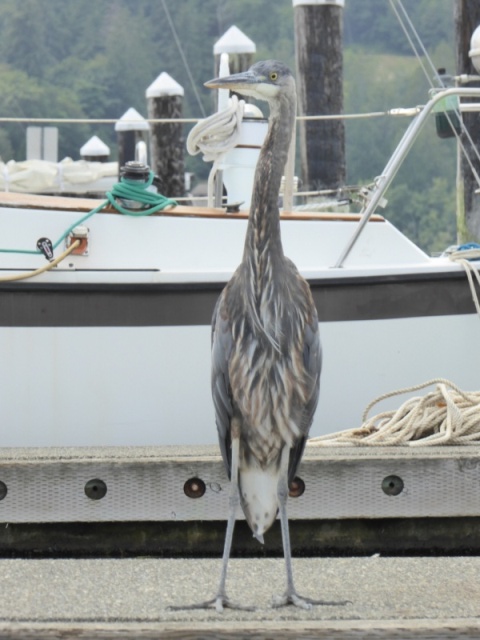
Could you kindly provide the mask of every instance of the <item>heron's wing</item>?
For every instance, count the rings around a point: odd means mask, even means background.
[[[227,473],[230,479],[231,463],[231,443],[230,424],[233,412],[231,391],[228,367],[233,344],[230,322],[225,308],[224,295],[222,294],[217,303],[213,314],[212,325],[212,354],[211,377],[212,392],[220,449]]]
[[[303,361],[305,368],[308,373],[309,385],[307,396],[308,399],[304,407],[300,423],[300,430],[302,434],[290,452],[289,469],[289,483],[293,480],[302,457],[308,435],[319,399],[319,388],[322,359],[322,354],[318,326],[318,319],[315,311],[311,322],[306,324],[304,333],[303,350]]]

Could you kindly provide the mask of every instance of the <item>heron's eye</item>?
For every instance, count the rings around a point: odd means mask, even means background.
[[[278,73],[276,72],[271,72],[269,77],[271,81],[276,81],[278,77]]]

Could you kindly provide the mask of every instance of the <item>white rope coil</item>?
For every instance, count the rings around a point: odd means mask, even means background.
[[[241,126],[244,110],[245,102],[234,95],[230,98],[228,107],[197,123],[190,132],[187,139],[187,150],[192,156],[203,152],[203,160],[207,162],[214,162],[208,178],[208,206],[213,206],[213,185],[214,177],[218,169],[218,165],[229,150],[236,146],[241,130]]]
[[[449,254],[449,259],[462,265],[467,276],[473,300],[478,315],[480,318],[480,303],[478,294],[476,290],[475,280],[480,290],[480,276],[478,268],[469,261],[474,260],[480,260],[480,249],[473,248],[471,249],[457,250]]]
[[[224,110],[215,113],[207,118],[200,121],[193,127],[188,136],[186,145],[188,152],[192,155],[203,153],[205,162],[214,161],[220,155],[224,154],[236,145],[240,131],[243,116],[245,101],[239,100],[237,96],[233,95],[229,102],[229,106]]]
[[[463,392],[454,383],[442,378],[437,378],[418,385],[384,394],[371,402],[364,411],[361,428],[351,429],[310,439],[309,444],[316,446],[388,445],[406,445],[410,446],[448,444],[477,444],[480,440],[480,392]],[[446,251],[450,260],[459,263],[465,270],[476,310],[480,318],[480,303],[476,285],[480,288],[480,274],[478,269],[470,260],[480,260],[480,248]],[[414,397],[409,399],[396,410],[382,412],[367,420],[368,414],[373,406],[385,399],[425,388],[437,384],[436,390],[423,397]]]
[[[418,385],[384,394],[370,403],[365,410],[361,427],[309,439],[309,445],[320,446],[337,446],[370,445],[388,446],[395,445],[419,446],[444,444],[455,445],[479,444],[480,440],[480,392],[464,392],[449,380],[438,378]],[[425,388],[436,383],[436,389],[422,397],[414,397],[407,400],[397,410],[384,411],[367,420],[367,416],[372,407],[384,399]]]

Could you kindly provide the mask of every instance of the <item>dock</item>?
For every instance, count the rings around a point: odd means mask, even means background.
[[[326,638],[332,639],[385,638],[418,639],[480,638],[480,557],[386,558],[376,556],[345,558],[294,558],[294,569],[299,593],[330,600],[349,599],[351,603],[344,606],[318,606],[307,612],[292,607],[276,610],[270,606],[271,596],[284,586],[284,569],[282,560],[269,558],[238,558],[231,561],[227,586],[231,598],[243,604],[256,604],[257,611],[245,612],[227,610],[221,615],[213,611],[169,611],[167,606],[195,602],[214,595],[220,567],[220,559],[158,559],[144,558],[126,559],[0,560],[0,638],[42,639],[63,638],[140,639],[144,638],[222,640],[237,638],[269,639]]]
[[[162,557],[221,556],[228,506],[229,484],[218,449],[215,445],[188,447],[137,447],[0,449],[0,522],[9,526],[0,527],[0,557],[123,557],[143,555]],[[298,486],[288,505],[293,551],[296,555],[313,556],[331,554],[480,553],[480,446],[392,447],[307,447],[298,474]],[[271,529],[262,549],[251,535],[240,512],[233,549],[234,555],[281,555],[282,549],[278,521]]]
[[[83,449],[1,449],[0,457],[0,638],[160,638],[164,639],[291,638],[480,638],[480,449],[476,446],[450,447],[308,447],[289,504],[296,585],[300,594],[330,601],[349,600],[344,606],[321,605],[307,612],[291,607],[273,610],[270,598],[282,591],[285,577],[278,523],[266,534],[264,548],[254,539],[239,514],[227,585],[231,600],[256,607],[255,611],[171,611],[169,607],[213,598],[219,575],[228,499],[228,483],[217,447],[154,447]]]

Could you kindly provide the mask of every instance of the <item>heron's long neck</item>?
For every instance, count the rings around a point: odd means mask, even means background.
[[[244,259],[249,265],[257,279],[261,279],[269,267],[270,260],[273,255],[281,259],[283,255],[280,232],[278,201],[281,181],[287,159],[295,117],[295,95],[284,97],[270,107],[270,115],[268,132],[259,156],[255,176],[250,213],[245,245]]]

